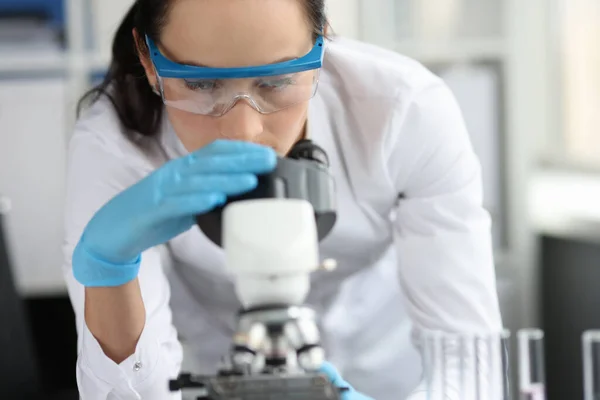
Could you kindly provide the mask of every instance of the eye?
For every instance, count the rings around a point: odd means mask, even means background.
[[[295,84],[293,77],[289,76],[287,77],[279,77],[272,79],[262,80],[257,83],[257,86],[262,89],[275,90],[279,90],[284,89],[289,86]]]
[[[195,91],[213,91],[219,88],[219,82],[216,80],[206,80],[208,79],[192,80],[184,79],[184,82],[187,89]]]

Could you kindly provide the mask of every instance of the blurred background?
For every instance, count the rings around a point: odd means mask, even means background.
[[[329,14],[335,33],[379,45],[419,60],[447,81],[459,100],[484,171],[485,204],[494,219],[494,239],[499,291],[506,328],[513,330],[535,327],[544,329],[549,400],[582,399],[581,336],[583,330],[600,327],[600,181],[600,1],[587,0],[328,0]],[[132,0],[0,0],[0,207],[2,211],[0,245],[0,361],[0,380],[32,377],[51,395],[75,389],[76,327],[61,275],[62,217],[66,145],[70,137],[78,98],[102,76],[109,62],[112,35]]]

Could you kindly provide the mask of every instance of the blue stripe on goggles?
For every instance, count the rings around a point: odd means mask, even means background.
[[[165,105],[181,110],[200,115],[221,116],[227,112],[240,100],[244,100],[257,111],[263,114],[273,113],[306,101],[314,96],[318,85],[319,71],[323,64],[324,52],[324,39],[319,35],[312,50],[301,58],[268,65],[228,68],[216,68],[185,65],[176,63],[163,56],[153,41],[146,35],[146,42],[150,52],[150,56],[157,74],[160,94]]]
[[[153,40],[146,35],[146,42],[150,52],[150,56],[153,63],[159,76],[165,78],[194,78],[217,79],[246,78],[289,74],[321,68],[323,63],[324,53],[324,40],[322,36],[318,37],[311,51],[303,57],[296,59],[268,65],[228,68],[214,68],[185,65],[174,62],[163,56]]]

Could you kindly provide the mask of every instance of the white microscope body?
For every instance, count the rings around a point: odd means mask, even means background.
[[[189,389],[204,389],[201,400],[339,400],[344,389],[338,388],[324,375],[317,372],[325,357],[321,345],[316,313],[304,304],[310,289],[310,274],[320,268],[331,269],[334,264],[319,265],[319,243],[332,229],[336,221],[334,180],[328,170],[329,162],[325,152],[309,140],[302,140],[283,158],[279,158],[275,171],[260,177],[258,187],[252,192],[229,200],[225,206],[197,216],[197,224],[208,239],[224,249],[227,268],[234,278],[236,294],[243,309],[237,314],[237,325],[230,352],[225,357],[216,375],[204,376],[182,373],[168,384],[171,392]]]
[[[233,354],[231,360],[234,368],[253,373],[264,371],[279,371],[289,373],[318,369],[324,359],[315,313],[303,304],[310,289],[310,274],[319,268],[318,238],[314,210],[309,201],[297,199],[256,199],[229,204],[224,210],[223,231],[223,246],[226,257],[226,266],[235,276],[236,293],[244,309],[239,315],[237,330],[234,340]]]

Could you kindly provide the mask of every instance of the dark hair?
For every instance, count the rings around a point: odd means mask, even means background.
[[[163,104],[161,98],[154,93],[147,80],[144,69],[139,59],[138,48],[141,53],[149,51],[143,38],[145,34],[158,43],[161,32],[166,23],[170,7],[174,0],[136,0],[122,22],[115,35],[112,48],[112,60],[107,73],[103,81],[84,95],[79,102],[77,112],[78,116],[86,101],[96,102],[103,94],[111,101],[123,127],[130,133],[135,132],[144,136],[152,136],[156,134],[163,118]],[[305,4],[308,19],[313,28],[314,38],[325,33],[323,28],[327,25],[324,0],[302,0]],[[137,44],[133,32],[134,28],[138,32]]]

